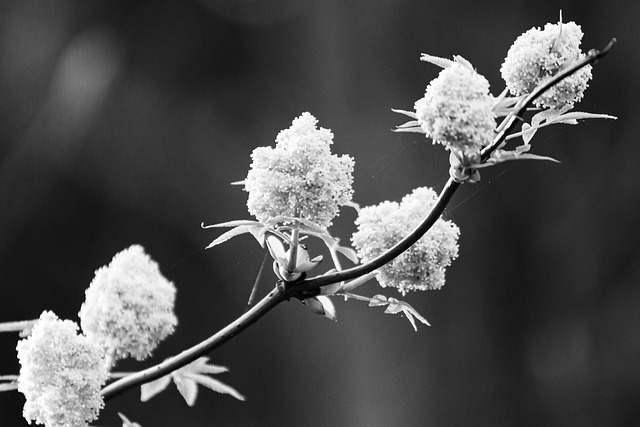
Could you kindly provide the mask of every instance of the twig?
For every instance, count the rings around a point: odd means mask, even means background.
[[[192,347],[156,365],[116,381],[104,387],[100,392],[106,401],[126,391],[135,387],[162,377],[194,361],[200,357],[211,352],[241,332],[254,323],[277,305],[286,299],[283,292],[276,288],[244,314],[214,335]]]

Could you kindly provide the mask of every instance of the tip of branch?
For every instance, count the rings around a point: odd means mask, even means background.
[[[589,55],[594,57],[595,59],[599,59],[606,55],[613,47],[613,45],[617,42],[617,38],[612,38],[606,46],[602,49],[601,50],[593,49],[589,51]]]

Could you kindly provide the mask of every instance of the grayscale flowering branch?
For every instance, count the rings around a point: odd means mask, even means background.
[[[280,281],[272,291],[244,314],[207,339],[159,364],[117,380],[103,388],[101,392],[104,400],[109,400],[133,388],[160,378],[208,354],[242,332],[282,302],[294,298],[303,300],[320,294],[323,287],[339,284],[360,278],[384,266],[406,251],[428,232],[440,217],[462,183],[454,177],[450,177],[444,186],[430,212],[414,229],[401,240],[375,258],[354,267],[309,278],[304,273],[292,282]],[[528,95],[518,101],[499,127],[499,131],[491,143],[482,149],[479,160],[474,163],[462,164],[464,175],[468,177],[473,175],[474,170],[489,160],[494,153],[502,147],[507,137],[528,110],[540,96],[563,80],[585,67],[596,62],[607,54],[615,42],[615,38],[601,50],[591,50],[585,56],[540,85]]]

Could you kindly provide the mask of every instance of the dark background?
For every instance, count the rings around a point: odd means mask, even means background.
[[[245,235],[209,251],[202,250],[219,232],[200,229],[200,224],[247,218],[246,193],[228,183],[245,178],[253,148],[273,144],[276,134],[305,110],[336,134],[333,150],[356,158],[354,200],[364,205],[399,199],[417,186],[442,187],[447,178],[447,153],[416,134],[394,134],[389,130],[405,120],[389,108],[411,108],[439,69],[418,60],[420,53],[466,57],[491,83],[494,94],[504,89],[498,70],[511,43],[526,29],[557,21],[559,12],[583,26],[583,50],[603,46],[613,37],[619,38],[614,50],[593,69],[594,80],[577,110],[614,114],[620,119],[548,128],[534,138],[534,151],[563,161],[508,164],[483,171],[483,182],[459,189],[446,213],[462,229],[460,257],[448,271],[447,284],[441,291],[411,294],[405,298],[434,325],[414,332],[406,320],[358,302],[337,302],[338,324],[314,315],[294,301],[282,305],[212,355],[212,361],[232,370],[218,377],[248,396],[246,403],[203,389],[194,408],[188,408],[173,386],[149,402],[140,404],[136,390],[109,402],[96,425],[119,426],[118,410],[144,426],[355,426],[640,425],[640,185],[637,174],[640,155],[640,29],[640,1],[583,1],[342,0],[40,1],[0,1],[0,321],[36,318],[45,308],[74,321],[94,271],[131,243],[142,244],[178,288],[178,329],[146,363],[120,363],[118,369],[135,370],[176,353],[227,324],[242,312],[263,255],[255,240]],[[0,393],[0,426],[23,426],[21,393]],[[0,374],[18,373],[14,334],[0,335]],[[348,242],[356,213],[344,208],[332,231]],[[261,296],[273,286],[271,273],[262,281]],[[372,282],[360,290],[369,296],[379,291]]]

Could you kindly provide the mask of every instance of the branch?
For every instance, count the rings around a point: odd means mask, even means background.
[[[556,75],[544,84],[539,86],[535,89],[527,96],[519,101],[514,107],[515,112],[509,114],[499,127],[500,131],[494,139],[493,143],[481,151],[481,161],[485,161],[502,143],[518,121],[521,121],[524,114],[534,101],[546,91],[560,82],[565,78],[573,74],[587,65],[594,64],[608,53],[616,42],[615,37],[601,50],[591,49],[584,58],[574,63],[569,67]]]
[[[101,393],[105,401],[135,387],[164,376],[211,352],[247,328],[280,303],[293,297],[313,295],[319,292],[320,287],[353,279],[372,272],[388,263],[408,249],[422,237],[439,218],[461,184],[449,178],[440,194],[436,203],[424,220],[408,235],[387,251],[367,263],[344,270],[293,282],[286,283],[284,287],[277,287],[251,309],[211,337],[157,365],[118,380],[103,388]],[[606,47],[601,50],[591,50],[585,57],[537,88],[514,107],[515,112],[508,115],[500,126],[500,130],[491,144],[482,151],[481,158],[485,160],[502,144],[508,134],[533,102],[544,92],[588,64],[594,63],[609,52],[616,40],[612,39]]]
[[[231,339],[254,323],[277,305],[286,299],[285,294],[276,288],[248,311],[214,335],[186,350],[156,365],[120,379],[104,387],[100,392],[106,401],[126,391],[135,387],[162,377],[194,361],[200,357],[209,353]]]

